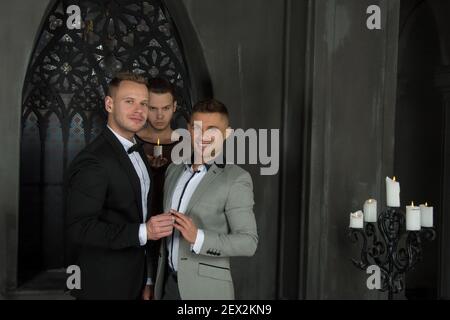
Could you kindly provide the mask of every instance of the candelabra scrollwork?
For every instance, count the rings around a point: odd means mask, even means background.
[[[379,215],[376,223],[366,222],[364,228],[360,229],[349,228],[349,238],[355,243],[362,239],[361,255],[359,260],[352,259],[353,264],[358,268],[365,271],[370,265],[377,265],[380,269],[381,277],[380,281],[381,285],[379,291],[388,292],[388,298],[392,299],[394,294],[401,292],[404,288],[404,279],[407,272],[413,268],[422,258],[422,238],[428,241],[435,240],[435,232],[434,228],[423,228],[419,231],[407,231],[405,227],[405,214],[400,211],[396,208],[389,207]]]

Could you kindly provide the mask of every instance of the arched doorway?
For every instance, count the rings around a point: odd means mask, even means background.
[[[446,139],[445,129],[449,124],[445,122],[445,107],[439,81],[442,72],[448,69],[448,59],[444,41],[449,27],[448,20],[445,16],[450,8],[447,2],[422,0],[409,1],[402,0],[401,8],[398,60],[398,75],[395,147],[395,172],[402,184],[401,194],[403,205],[410,204],[412,200],[417,204],[426,202],[434,207],[434,223],[437,233],[436,239],[431,242],[423,241],[423,259],[407,276],[405,286],[405,294],[408,299],[428,299],[441,297],[440,288],[442,281],[440,274],[440,266],[442,259],[442,248],[446,246],[443,236],[445,215],[445,173],[446,161],[444,143]]]
[[[192,93],[190,83],[194,77],[188,74],[183,46],[175,25],[164,3],[158,0],[129,0],[115,1],[89,0],[67,1],[52,1],[41,27],[29,65],[23,89],[21,153],[18,276],[20,284],[43,270],[59,268],[64,265],[64,244],[63,227],[64,223],[63,182],[64,170],[76,154],[101,131],[105,123],[106,116],[103,110],[103,101],[107,83],[116,72],[126,70],[141,74],[148,78],[163,76],[176,85],[179,106],[173,124],[176,128],[184,125],[191,108],[192,96],[198,97],[204,95],[205,91]],[[79,29],[70,29],[66,24],[71,13],[66,10],[71,4],[80,7],[81,24]],[[204,65],[203,56],[197,56],[199,63]]]

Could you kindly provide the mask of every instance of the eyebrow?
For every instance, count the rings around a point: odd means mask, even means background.
[[[171,107],[171,105],[169,104],[167,105],[160,107],[162,108]],[[157,108],[156,106],[150,105],[150,107]]]
[[[140,99],[136,98],[129,96],[125,96],[127,97],[123,97],[122,100],[129,100],[127,99],[134,100],[138,100],[139,102],[139,100]],[[149,103],[148,102],[148,99],[143,99],[145,100],[140,100],[140,102],[140,103],[145,102]]]
[[[208,126],[207,125],[206,130],[211,129],[221,129],[217,126],[216,126],[210,125],[212,126]],[[201,126],[196,126],[199,127]]]

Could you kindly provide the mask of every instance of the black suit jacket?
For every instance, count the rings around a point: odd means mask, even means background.
[[[81,299],[135,299],[139,298],[147,277],[154,276],[151,263],[147,260],[155,255],[149,245],[141,246],[139,240],[139,226],[143,221],[141,193],[139,178],[123,146],[107,127],[98,137],[75,157],[67,172],[66,179],[66,232],[69,263],[79,265],[81,272],[81,289],[72,291],[73,295]],[[150,167],[143,152],[139,152],[150,174]],[[147,219],[150,218],[150,199],[148,199],[148,210]]]

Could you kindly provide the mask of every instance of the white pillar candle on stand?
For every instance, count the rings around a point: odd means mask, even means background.
[[[365,201],[363,209],[364,211],[364,221],[369,222],[376,222],[377,220],[377,201],[373,199],[369,199]]]
[[[156,147],[155,145],[153,151],[153,155],[155,158],[159,156],[162,156],[162,145],[160,145],[160,141],[158,137],[157,143]]]
[[[388,177],[386,177],[386,198],[387,206],[390,207],[400,207],[400,187],[399,182],[395,180],[394,176],[392,180]]]
[[[421,222],[421,226],[424,227],[433,227],[433,208],[432,206],[428,206],[426,202],[425,205],[420,205]]]
[[[363,212],[360,210],[358,211],[350,214],[350,228],[361,229],[363,228],[364,224]]]
[[[413,201],[411,205],[412,206],[406,206],[406,230],[411,231],[416,231],[421,229],[421,215],[420,208],[416,206],[415,207]]]

